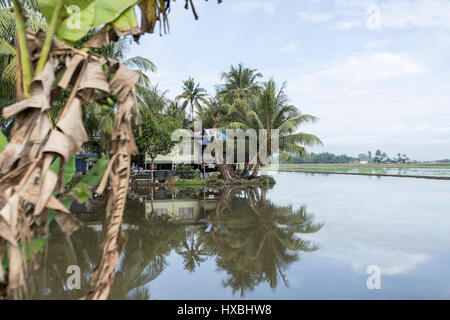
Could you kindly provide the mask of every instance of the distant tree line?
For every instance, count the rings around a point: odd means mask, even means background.
[[[332,153],[325,152],[323,153],[308,153],[305,158],[300,158],[296,157],[292,159],[292,163],[299,164],[309,164],[330,163],[351,163],[360,162],[359,158],[352,157],[345,154],[341,155],[336,155]]]
[[[409,162],[410,162],[410,158],[405,154],[399,153],[398,152],[396,157],[389,157],[387,153],[382,151],[378,149],[379,150],[376,150],[374,154],[370,151],[367,152],[367,154],[360,154],[358,157],[360,161],[367,161],[367,163],[374,163],[378,164],[385,163],[394,163],[405,164]]]
[[[440,160],[434,161],[437,163],[443,164],[447,164],[450,163],[450,159],[442,159],[444,160]]]
[[[294,157],[290,163],[299,164],[328,164],[357,163],[364,162],[377,164],[386,163],[396,163],[403,164],[411,162],[409,157],[406,154],[398,153],[396,157],[389,157],[387,153],[380,150],[376,150],[373,154],[370,150],[366,153],[362,153],[357,156],[359,157],[353,157],[345,154],[339,155],[327,152],[317,153],[308,153],[305,158]],[[450,163],[450,160],[441,160],[440,163]]]

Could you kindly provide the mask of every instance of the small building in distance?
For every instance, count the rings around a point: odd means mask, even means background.
[[[91,164],[98,160],[98,155],[95,153],[83,153],[81,154],[76,154],[75,157],[75,164],[76,172],[79,173],[85,173],[89,171],[90,165]]]

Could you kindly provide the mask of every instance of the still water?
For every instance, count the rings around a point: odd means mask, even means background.
[[[238,188],[222,190],[161,190],[139,189],[133,190],[125,214],[124,234],[127,240],[110,298],[117,299],[422,299],[450,299],[450,182],[446,181],[401,178],[311,174],[282,172],[273,174],[277,182],[273,189]],[[66,239],[56,227],[51,229],[51,236],[42,256],[41,268],[32,280],[31,291],[34,299],[55,299],[80,298],[88,289],[89,274],[99,258],[99,247],[104,235],[104,200],[96,199],[89,204],[87,212],[84,208],[73,208],[77,217],[85,222],[85,227]],[[81,290],[67,290],[65,283],[68,276],[66,270],[69,265],[78,265],[82,272]],[[377,265],[381,271],[381,289],[367,289],[367,267]]]
[[[445,178],[450,178],[450,166],[416,167],[367,167],[363,166],[355,167],[344,167],[346,166],[338,167],[323,167],[319,166],[309,167],[307,165],[303,165],[299,168],[291,169],[292,171],[311,172],[322,172],[349,173],[353,173],[375,175],[387,175],[410,176],[440,177]],[[282,170],[285,171],[290,171],[289,167]]]

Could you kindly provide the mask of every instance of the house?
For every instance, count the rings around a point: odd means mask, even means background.
[[[201,166],[203,150],[209,145],[211,145],[213,141],[218,139],[227,140],[226,134],[224,130],[216,129],[204,129],[201,131],[195,132],[190,142],[181,142],[174,147],[171,153],[164,155],[159,155],[155,158],[154,163],[157,170],[173,170],[175,165],[181,163],[190,164],[194,164],[194,166],[199,168]],[[151,158],[146,154],[144,161],[144,170],[151,170]],[[214,165],[210,165],[206,167],[214,168]],[[196,157],[200,157],[197,160]]]

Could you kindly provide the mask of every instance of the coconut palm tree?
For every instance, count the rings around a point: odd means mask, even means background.
[[[108,150],[110,134],[113,132],[114,126],[115,113],[113,109],[108,107],[103,107],[102,105],[95,103],[84,105],[83,112],[83,121],[87,135],[88,135],[89,139],[85,144],[85,152],[94,153],[102,153]]]
[[[155,64],[148,59],[140,56],[129,56],[131,49],[132,44],[132,40],[129,36],[124,38],[121,38],[116,42],[111,43],[104,48],[101,49],[103,54],[107,56],[119,58],[125,66],[139,74],[140,78],[136,86],[137,88],[142,87],[146,87],[150,85],[150,81],[147,73],[150,72],[155,73],[157,70]]]
[[[190,125],[189,120],[186,115],[186,105],[184,104],[180,104],[179,101],[175,100],[169,100],[163,113],[168,116],[172,118],[182,125],[182,129],[183,128],[187,129]]]
[[[232,105],[236,108],[240,108],[240,105],[245,104],[247,98],[257,92],[260,85],[258,81],[263,75],[255,69],[246,68],[241,62],[237,67],[231,66],[229,72],[223,72],[220,76],[224,84],[219,85],[217,88],[218,95],[222,97],[225,102]]]
[[[286,85],[285,83],[277,90],[275,82],[272,80],[264,84],[262,88],[258,90],[256,94],[252,95],[243,106],[242,110],[235,108],[231,105],[230,114],[233,120],[229,124],[229,128],[254,129],[257,133],[261,129],[267,129],[267,156],[269,157],[278,152],[282,159],[290,160],[292,156],[303,157],[306,155],[305,146],[312,146],[318,144],[322,144],[321,140],[315,135],[297,131],[303,124],[317,122],[317,118],[308,114],[303,114],[294,106],[289,103],[287,96],[285,92]],[[279,150],[276,150],[272,142],[272,130],[276,129],[279,133]],[[260,149],[258,151],[256,164],[252,176],[255,177],[261,164]]]
[[[154,114],[158,113],[162,113],[167,106],[169,100],[166,96],[169,90],[161,91],[158,87],[158,85],[153,86],[149,84],[150,85],[144,86],[136,86],[137,98],[138,104],[142,112],[150,112]]]
[[[221,96],[216,96],[214,97],[209,97],[206,101],[205,106],[198,112],[199,118],[202,122],[203,127],[208,128],[218,128],[223,122],[228,112],[228,108],[223,102]]]
[[[8,1],[0,1],[0,75],[0,109],[15,102],[16,98],[16,76],[18,71],[17,67],[16,52],[16,22],[14,13]],[[24,6],[27,17],[26,23],[29,30],[36,31],[40,29],[45,30],[47,29],[47,24],[42,18],[34,9],[32,1],[25,1]],[[0,118],[0,128],[2,132],[8,134],[11,128],[12,119],[6,119]]]
[[[206,103],[206,99],[207,95],[206,90],[200,86],[200,84],[195,82],[195,81],[191,76],[187,80],[183,81],[183,85],[182,88],[183,92],[175,98],[178,100],[184,99],[183,106],[185,107],[189,104],[191,108],[191,119],[193,122],[194,116],[194,109],[197,109],[197,111],[201,111],[201,103]]]
[[[161,93],[156,86],[152,88],[147,72],[156,72],[156,68],[154,64],[146,58],[139,56],[129,57],[132,43],[130,38],[120,38],[119,41],[111,43],[102,48],[93,50],[96,53],[109,57],[115,57],[120,59],[122,63],[140,75],[136,88],[138,103],[144,110],[158,110],[164,108],[165,98],[165,92]],[[98,103],[93,103],[83,107],[83,119],[85,127],[89,140],[85,145],[85,151],[92,152],[106,152],[109,145],[109,137],[113,130],[115,117],[115,109]],[[64,90],[59,93],[58,101],[51,111],[51,117],[56,121],[65,104],[66,101],[69,96],[70,90]],[[84,43],[88,40],[95,34],[96,30],[93,29],[88,35],[76,43],[75,47],[83,47]]]

